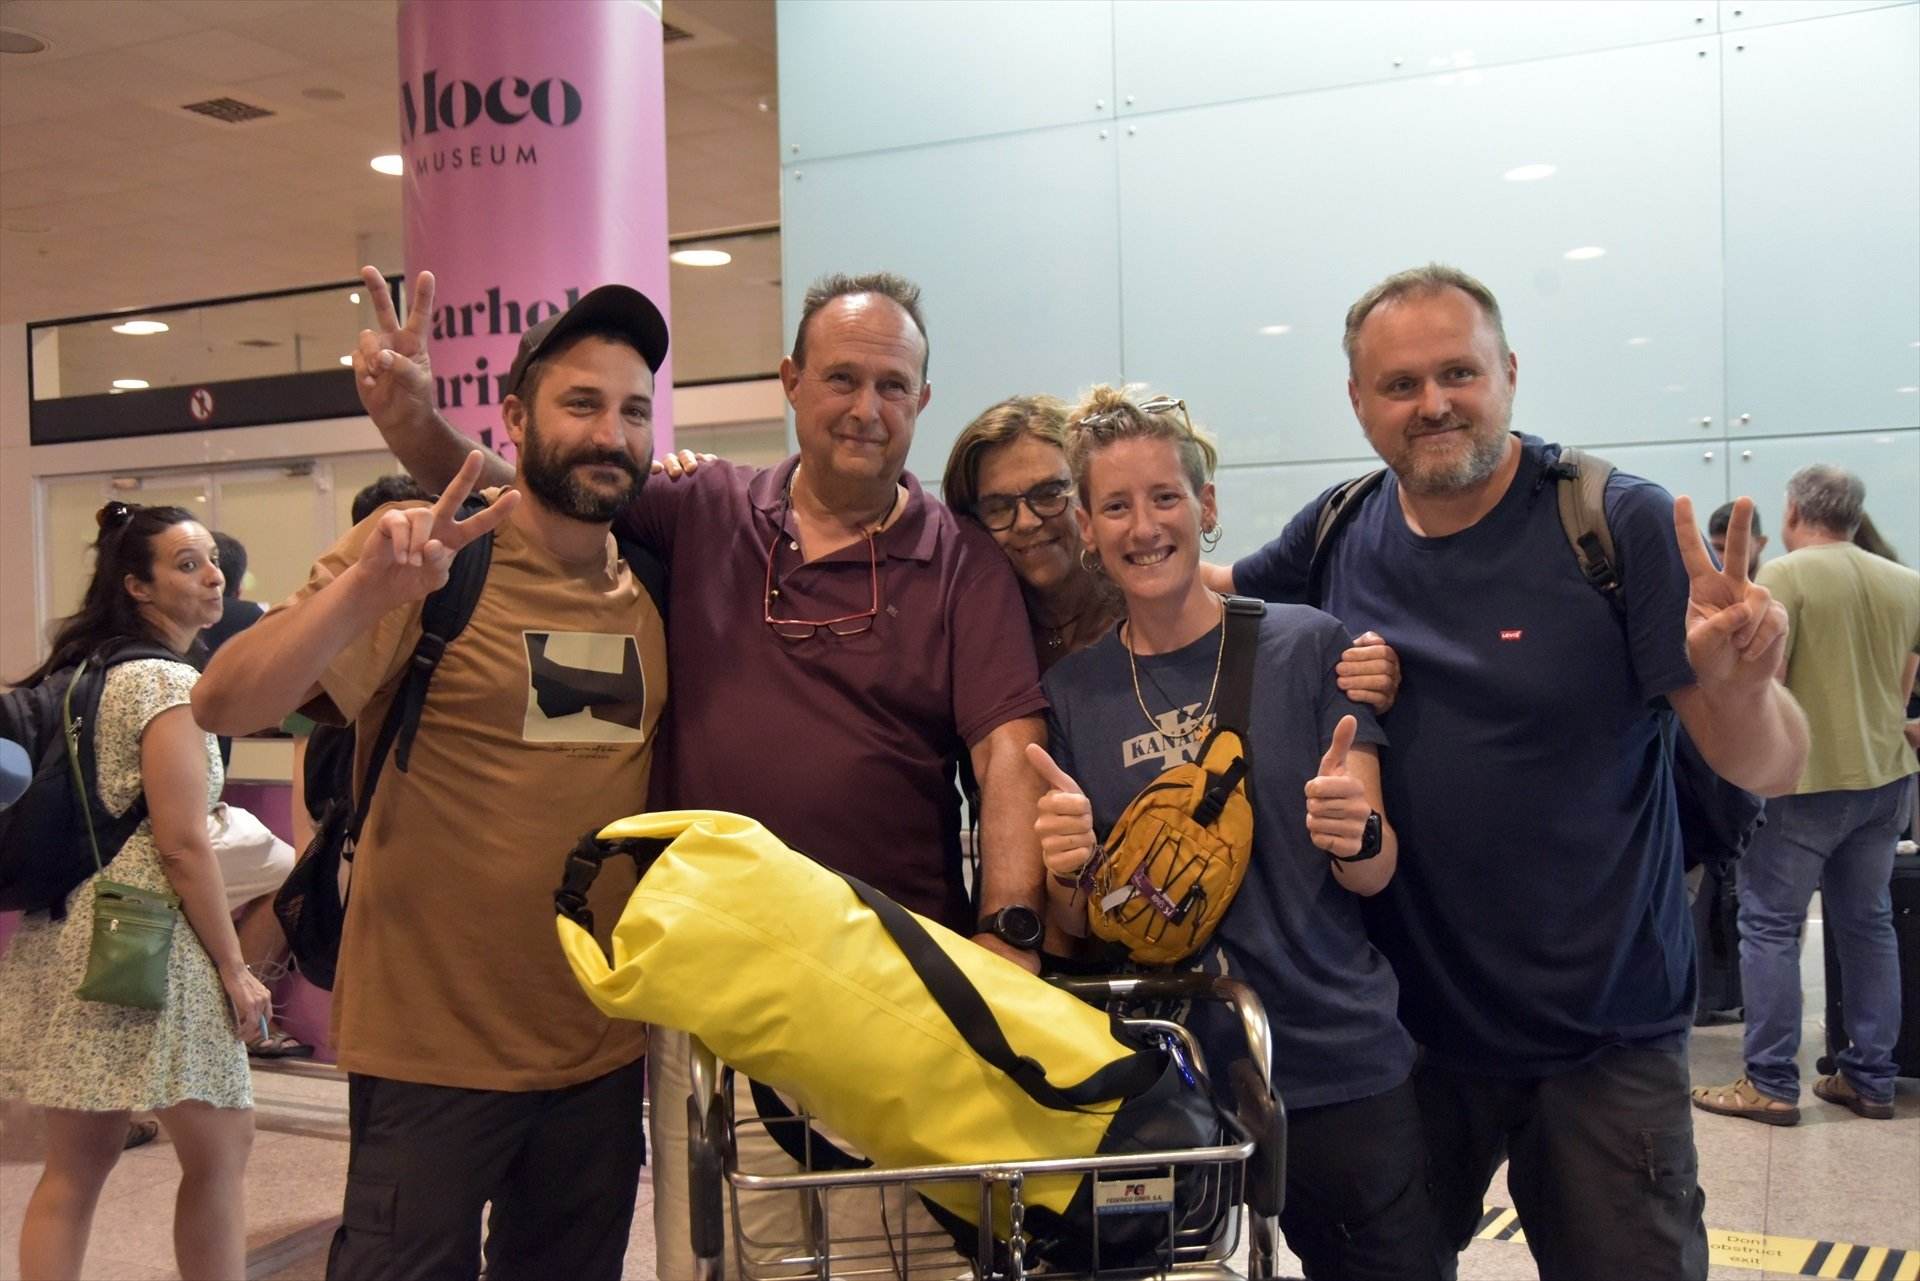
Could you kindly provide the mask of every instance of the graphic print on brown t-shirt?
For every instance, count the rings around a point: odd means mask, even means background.
[[[635,637],[628,634],[540,631],[522,631],[527,660],[528,690],[523,735],[526,742],[645,742],[646,680]]]

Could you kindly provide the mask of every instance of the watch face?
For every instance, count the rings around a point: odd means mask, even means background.
[[[1028,907],[1017,905],[1002,908],[995,918],[994,933],[1011,946],[1030,950],[1039,948],[1043,938],[1043,928],[1038,914]]]

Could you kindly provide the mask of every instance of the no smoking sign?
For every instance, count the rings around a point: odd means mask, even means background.
[[[214,399],[209,389],[203,387],[194,390],[190,395],[188,408],[193,419],[199,422],[208,422],[214,413]]]

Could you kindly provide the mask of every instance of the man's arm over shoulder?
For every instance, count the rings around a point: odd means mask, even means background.
[[[615,516],[614,529],[618,536],[634,541],[654,552],[664,562],[672,557],[676,533],[689,513],[716,510],[725,504],[729,492],[747,485],[758,469],[719,458],[702,459],[697,468],[677,477],[663,472],[647,478],[634,498]]]
[[[1261,548],[1236,561],[1230,568],[1208,564],[1202,566],[1203,580],[1211,590],[1286,603],[1306,603],[1314,539],[1320,509],[1327,496],[1325,492],[1290,519],[1281,534]]]

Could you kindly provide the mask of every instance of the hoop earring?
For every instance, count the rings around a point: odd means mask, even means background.
[[[1083,546],[1079,555],[1081,567],[1088,572],[1100,576],[1104,576],[1104,568],[1097,553],[1094,549]]]
[[[1203,550],[1208,553],[1213,552],[1219,544],[1223,535],[1223,525],[1217,522],[1214,526],[1202,532],[1200,539]]]

